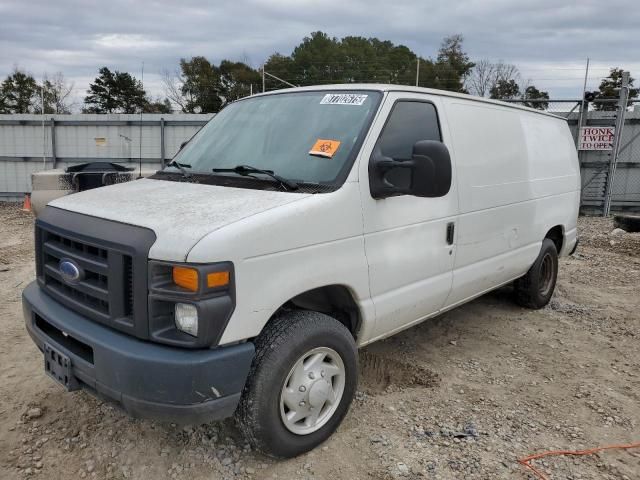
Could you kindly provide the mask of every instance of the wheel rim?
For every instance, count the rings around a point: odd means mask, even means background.
[[[541,279],[540,286],[540,293],[544,298],[549,294],[552,288],[553,284],[554,276],[554,272],[555,268],[552,256],[548,252],[543,258],[541,263],[540,278]]]
[[[338,408],[344,392],[346,374],[344,364],[340,356],[335,350],[325,347],[320,347],[311,350],[304,354],[295,362],[284,382],[280,396],[280,412],[283,423],[288,430],[297,435],[306,435],[318,430],[328,422]]]

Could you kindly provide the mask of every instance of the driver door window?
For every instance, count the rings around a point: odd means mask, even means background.
[[[375,153],[398,161],[411,160],[413,147],[416,142],[423,140],[429,140],[442,141],[436,108],[432,103],[417,101],[398,101],[394,106],[376,146]],[[393,184],[399,187],[407,187],[410,182],[410,171],[406,169],[395,169],[387,174],[387,179]]]
[[[382,155],[401,161],[411,159],[413,145],[417,142],[423,140],[430,140],[441,141],[440,129],[436,110],[433,104],[425,102],[413,101],[398,101],[395,105],[380,137],[378,144]]]

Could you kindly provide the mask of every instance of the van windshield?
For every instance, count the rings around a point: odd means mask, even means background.
[[[345,180],[380,100],[382,93],[373,91],[309,91],[250,97],[227,106],[199,131],[194,137],[175,157],[173,161],[188,167],[189,174],[233,175],[234,172],[213,172],[213,170],[230,169],[245,165],[272,172],[281,177],[299,183],[321,184],[338,186]],[[270,176],[250,174],[267,182],[274,182]],[[176,171],[179,167],[175,165],[165,168],[166,173]]]

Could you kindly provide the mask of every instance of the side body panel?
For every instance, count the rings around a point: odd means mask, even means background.
[[[359,170],[365,245],[369,271],[371,294],[376,313],[376,326],[371,341],[394,333],[439,311],[448,295],[451,287],[454,246],[447,243],[447,224],[455,221],[458,209],[455,168],[452,185],[448,194],[440,198],[420,198],[406,195],[377,200],[370,196],[368,171],[369,159],[387,118],[398,100],[425,101],[433,103],[442,118],[442,107],[441,98],[437,96],[392,91],[381,108],[381,121],[376,123],[367,142],[363,148]],[[442,138],[445,144],[450,144],[450,133],[445,123],[440,120]]]
[[[223,260],[233,261],[235,269],[237,306],[221,339],[220,344],[228,344],[256,336],[279,307],[297,295],[318,287],[337,284],[347,287],[359,307],[362,321],[361,336],[366,336],[366,330],[374,324],[375,317],[369,296],[368,269],[365,256],[358,183],[348,181],[336,192],[310,196],[300,201],[266,211],[227,226],[204,237],[187,255],[188,262],[202,263]]]
[[[450,307],[521,276],[527,271],[537,256],[544,236],[553,226],[562,225],[564,233],[575,234],[579,192],[579,172],[576,153],[565,121],[517,109],[459,99],[443,98],[453,139],[452,145],[458,172],[460,212],[452,291],[445,305]]]

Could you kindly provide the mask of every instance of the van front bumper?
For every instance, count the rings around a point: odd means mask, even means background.
[[[70,359],[74,383],[97,396],[117,403],[132,416],[186,424],[197,424],[232,416],[239,401],[255,352],[254,345],[249,342],[232,346],[197,350],[176,348],[140,340],[96,323],[63,306],[41,290],[36,281],[23,290],[23,309],[27,331],[42,352],[47,344]]]

